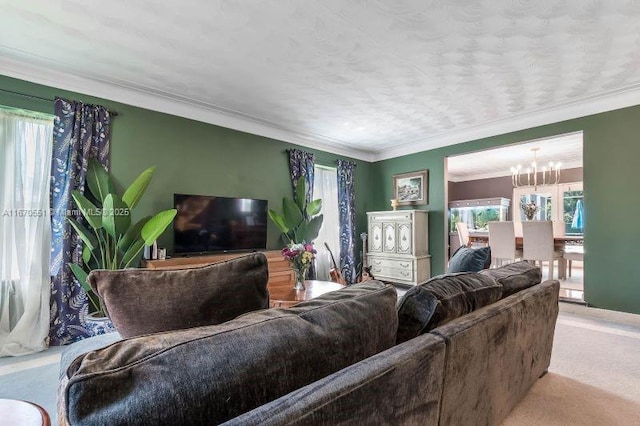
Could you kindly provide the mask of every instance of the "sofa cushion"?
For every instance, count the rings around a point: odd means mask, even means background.
[[[374,280],[329,293],[287,309],[270,309],[248,313],[223,324],[149,335],[124,340],[80,357],[71,363],[60,385],[59,418],[74,424],[123,424],[132,425],[163,424],[219,424],[393,346],[397,329],[396,290],[392,287]]]
[[[476,273],[459,273],[436,276],[425,283],[414,287],[407,291],[398,303],[399,326],[398,330],[397,343],[406,341],[477,309],[495,302],[501,298],[502,292],[502,286],[489,277]]]
[[[493,279],[503,287],[503,298],[541,282],[542,276],[540,268],[525,261],[521,261],[502,266],[494,269],[487,269],[479,272]]]
[[[468,248],[464,246],[461,246],[450,259],[449,264],[448,273],[465,272],[478,272],[491,266],[491,252],[490,247],[472,248]]]
[[[175,270],[136,269],[114,270],[93,270],[87,280],[103,301],[109,316],[122,337],[129,337],[152,333],[221,323],[232,319],[244,313],[269,307],[269,298],[267,289],[268,273],[266,256],[260,252],[198,268]]]

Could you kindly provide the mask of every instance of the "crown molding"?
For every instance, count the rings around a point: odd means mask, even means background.
[[[511,172],[507,169],[502,170],[494,171],[483,173],[477,173],[465,175],[460,175],[448,173],[448,180],[456,183],[477,180],[493,178],[506,177],[511,177]],[[570,169],[579,168],[583,167],[583,163],[580,161],[572,161],[568,162],[564,162],[560,171]]]
[[[97,97],[211,124],[356,159],[371,162],[379,161],[521,130],[627,107],[640,104],[640,84],[610,92],[583,98],[480,125],[444,133],[401,144],[375,152],[350,148],[340,141],[313,134],[283,129],[272,123],[174,94],[158,92],[149,88],[133,87],[121,82],[105,80],[96,76],[88,77],[60,70],[60,64],[52,62],[48,67],[34,65],[32,61],[0,55],[0,73],[22,80]]]
[[[317,135],[287,130],[265,121],[194,100],[167,93],[160,93],[147,88],[132,87],[120,82],[106,80],[96,77],[81,76],[69,71],[61,71],[59,64],[52,63],[50,67],[37,66],[28,61],[0,55],[0,73],[7,76],[39,84],[101,98],[125,104],[207,123],[323,151],[369,162],[373,162],[373,153],[344,146],[342,142]]]
[[[639,105],[640,101],[640,84],[621,89],[578,99],[538,110],[516,115],[503,119],[480,125],[444,133],[420,139],[376,152],[373,161],[379,161],[416,153],[484,138],[536,127],[614,110]]]

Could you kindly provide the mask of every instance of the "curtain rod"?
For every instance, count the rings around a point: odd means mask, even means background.
[[[40,100],[49,102],[53,102],[56,100],[52,99],[46,98],[28,94],[13,91],[1,88],[0,87],[0,92],[3,92],[11,94],[28,98]],[[118,113],[114,111],[108,110],[111,116],[118,116]]]

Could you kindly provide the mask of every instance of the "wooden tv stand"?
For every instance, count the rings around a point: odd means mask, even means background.
[[[162,260],[143,260],[142,267],[153,269],[182,269],[198,267],[231,259],[243,256],[250,253],[220,253],[222,254],[200,255],[178,257]],[[287,284],[294,285],[295,275],[288,262],[282,255],[281,250],[269,250],[261,252],[267,256],[269,276],[268,286]]]

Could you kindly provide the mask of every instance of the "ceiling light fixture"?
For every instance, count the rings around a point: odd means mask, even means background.
[[[524,182],[524,172],[522,167],[519,163],[516,167],[511,167],[512,179],[512,183],[514,187],[529,186],[533,186],[534,190],[537,190],[538,183],[538,175],[539,171],[537,159],[537,153],[540,149],[536,147],[537,148],[531,148],[534,157],[530,167],[526,167],[526,185]],[[540,183],[542,185],[549,185],[558,184],[560,180],[560,171],[562,164],[561,162],[549,162],[548,166],[543,166],[541,170],[542,176]]]

